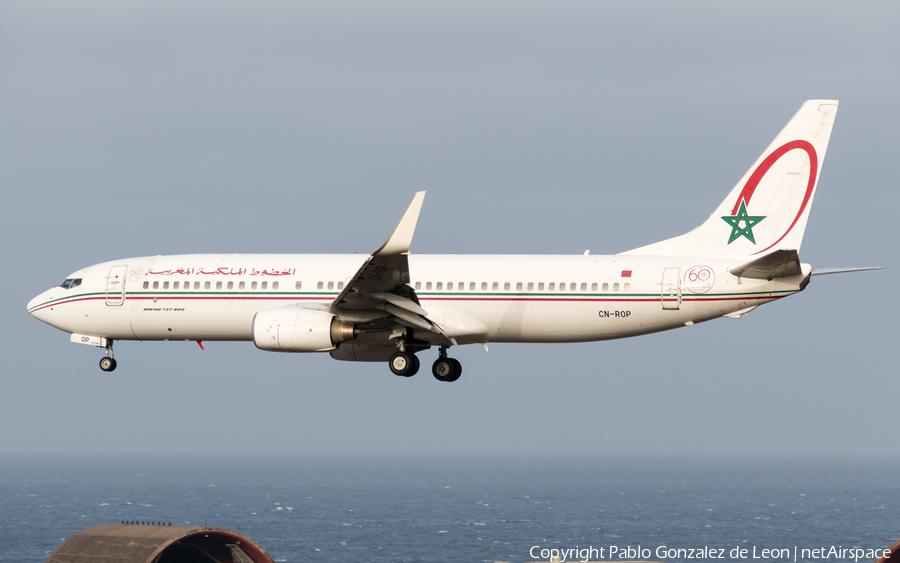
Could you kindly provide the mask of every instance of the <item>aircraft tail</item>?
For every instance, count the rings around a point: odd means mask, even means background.
[[[759,257],[780,250],[799,251],[838,106],[838,100],[808,100],[799,110],[741,179],[726,198],[703,224],[686,234],[622,253],[634,255],[667,255],[732,258]]]

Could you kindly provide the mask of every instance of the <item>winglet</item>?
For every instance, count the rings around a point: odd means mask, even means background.
[[[426,191],[420,191],[415,194],[403,215],[386,241],[373,255],[389,255],[408,254],[410,246]]]

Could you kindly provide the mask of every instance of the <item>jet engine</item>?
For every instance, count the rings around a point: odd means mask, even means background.
[[[318,352],[331,350],[341,343],[355,337],[355,331],[353,324],[340,321],[335,315],[326,312],[295,307],[283,307],[259,311],[253,318],[253,341],[257,348],[267,351],[284,352]]]

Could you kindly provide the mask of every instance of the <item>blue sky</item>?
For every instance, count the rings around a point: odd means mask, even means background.
[[[538,2],[226,3],[3,2],[0,7],[0,173],[4,275],[0,412],[0,452],[127,452],[452,453],[870,454],[891,451],[894,399],[898,395],[894,217],[898,204],[896,100],[900,41],[892,28],[900,9],[893,3]],[[812,97],[842,100],[800,257],[816,267],[887,266],[885,271],[815,278],[806,292],[744,316],[624,341],[574,345],[499,345],[459,349],[464,375],[455,385],[438,384],[425,370],[412,379],[396,378],[383,365],[334,362],[326,355],[269,355],[243,343],[119,343],[117,372],[99,372],[100,350],[68,343],[68,336],[27,316],[26,301],[80,267],[130,256],[191,253],[369,253],[382,243],[415,191],[428,190],[412,250],[425,253],[616,253],[685,232],[705,220],[803,101]]]

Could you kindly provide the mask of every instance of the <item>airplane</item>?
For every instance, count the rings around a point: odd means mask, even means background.
[[[469,344],[509,343],[573,343],[625,338],[678,328],[722,317],[740,317],[759,306],[805,290],[812,276],[879,268],[814,269],[798,257],[838,106],[837,100],[809,100],[799,110],[704,223],[686,234],[614,255],[428,255],[409,253],[425,192],[417,192],[384,244],[370,255],[240,254],[138,257],[97,264],[70,274],[61,285],[39,294],[26,305],[30,315],[71,335],[71,341],[106,348],[99,367],[108,373],[117,367],[112,344],[118,340],[186,341],[252,341],[259,350],[278,352],[328,352],[336,360],[386,363],[395,375],[410,377],[420,369],[418,353],[436,346],[439,350],[431,370],[437,381],[457,381],[463,371],[459,361],[448,356],[448,348]]]

